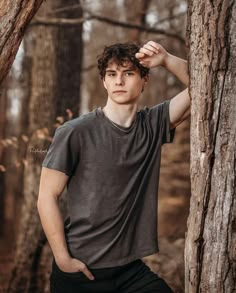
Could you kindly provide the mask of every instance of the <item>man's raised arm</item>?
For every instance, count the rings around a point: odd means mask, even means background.
[[[159,44],[152,41],[147,42],[141,49],[140,47],[139,53],[136,53],[136,57],[140,62],[144,66],[150,68],[161,66],[165,67],[169,71],[173,74],[183,83],[187,86],[189,85],[189,81],[188,68],[187,61],[170,54]],[[170,106],[170,116],[171,128],[174,128],[188,117],[190,113],[190,97],[188,92],[188,88],[183,91],[171,99]]]

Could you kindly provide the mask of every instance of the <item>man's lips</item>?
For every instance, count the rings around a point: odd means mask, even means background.
[[[126,93],[128,91],[120,90],[115,90],[117,91],[113,91],[113,93]]]

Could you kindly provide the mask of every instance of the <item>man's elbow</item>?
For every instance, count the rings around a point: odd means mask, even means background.
[[[37,208],[39,215],[45,210],[45,206],[48,205],[46,206],[53,204],[58,204],[58,201],[59,195],[48,194],[48,193],[43,192],[39,192],[38,198],[37,201]]]
[[[190,108],[190,106],[184,113],[179,120],[175,121],[176,122],[171,122],[170,125],[170,129],[174,129],[175,128],[179,125],[184,121],[190,117],[190,112],[191,114]]]

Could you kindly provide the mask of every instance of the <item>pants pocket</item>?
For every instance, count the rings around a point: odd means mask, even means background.
[[[83,276],[86,278],[87,278],[84,274],[83,272],[65,272],[60,269],[56,263],[54,259],[52,265],[52,273],[58,274],[64,276],[71,277],[75,277],[79,278]]]

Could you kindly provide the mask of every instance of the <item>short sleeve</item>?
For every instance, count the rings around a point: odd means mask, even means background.
[[[162,137],[162,144],[167,143],[172,143],[174,138],[175,132],[175,128],[171,129],[170,128],[170,122],[169,109],[170,101],[172,100],[168,100],[155,106],[151,108],[150,107],[150,111],[152,118],[153,123],[152,124],[154,123],[154,127],[158,129]]]
[[[60,171],[64,173],[68,176],[72,176],[75,169],[79,161],[79,140],[78,135],[74,127],[66,123],[65,124],[57,128],[51,145],[50,146],[46,156],[42,164],[43,167]]]

